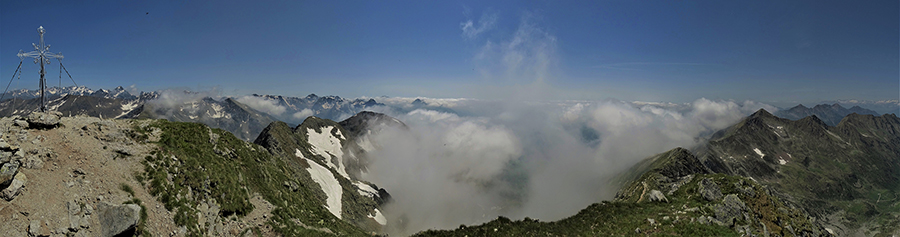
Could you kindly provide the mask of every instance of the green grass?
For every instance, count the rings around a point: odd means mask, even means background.
[[[336,218],[323,207],[323,203],[305,186],[294,192],[281,186],[283,182],[292,179],[293,175],[300,171],[286,164],[284,159],[273,156],[261,146],[240,140],[230,133],[217,129],[212,129],[202,124],[174,122],[158,120],[148,126],[134,129],[145,134],[155,128],[163,131],[157,144],[160,148],[144,159],[144,173],[135,175],[146,182],[150,193],[165,205],[166,209],[175,213],[175,223],[188,229],[188,236],[199,236],[205,234],[206,226],[198,222],[196,205],[202,200],[214,199],[220,207],[220,216],[227,218],[243,217],[256,208],[249,201],[252,193],[258,193],[275,207],[267,223],[278,233],[287,236],[321,235],[323,232],[305,229],[294,222],[296,220],[313,227],[329,229],[338,235],[367,235],[358,228]],[[210,134],[216,134],[217,139],[210,142]]]

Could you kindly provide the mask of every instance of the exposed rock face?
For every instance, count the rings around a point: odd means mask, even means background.
[[[102,229],[101,236],[108,237],[116,236],[123,233],[134,230],[140,219],[140,213],[141,207],[135,204],[114,205],[102,201],[98,207],[99,211],[99,218]]]
[[[745,204],[737,195],[733,194],[728,194],[725,198],[722,204],[716,204],[715,209],[716,220],[717,220],[727,226],[733,226],[736,221],[744,220],[744,214],[747,209]]]
[[[28,125],[32,128],[45,129],[54,128],[60,125],[60,118],[58,114],[52,113],[35,112],[30,114],[27,118]]]
[[[701,196],[708,201],[715,201],[720,199],[723,195],[718,185],[712,180],[707,178],[702,180],[699,184],[699,191]]]
[[[12,180],[9,186],[0,191],[0,198],[5,199],[3,200],[9,201],[13,200],[20,192],[26,183],[28,178],[22,173],[17,173]]]

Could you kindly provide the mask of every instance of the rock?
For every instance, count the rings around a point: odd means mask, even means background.
[[[0,191],[0,198],[5,199],[3,200],[9,201],[13,200],[21,191],[27,181],[27,177],[22,173],[17,173],[14,177],[9,186]]]
[[[0,141],[0,150],[7,151],[14,151],[11,149],[11,145],[4,141]]]
[[[50,113],[34,112],[27,117],[27,122],[30,128],[46,129],[58,127],[60,122],[60,119],[58,115]]]
[[[720,225],[732,226],[736,220],[742,220],[744,217],[744,211],[748,209],[745,204],[740,199],[736,194],[730,194],[725,196],[724,200],[722,204],[717,204],[714,209],[716,217],[715,219],[721,223]]]
[[[0,164],[9,162],[11,159],[13,155],[13,153],[11,152],[0,151]]]
[[[116,236],[125,232],[134,230],[139,221],[141,207],[135,204],[131,204],[115,205],[104,202],[101,202],[98,206],[99,218],[101,225],[101,236],[107,237]]]
[[[17,173],[18,173],[19,163],[15,161],[11,161],[3,164],[0,168],[0,188],[4,188],[8,187]]]
[[[28,228],[28,232],[29,236],[34,237],[41,237],[50,236],[51,234],[50,230],[46,222],[45,221],[37,220],[32,220],[29,225]]]
[[[29,123],[23,120],[15,120],[14,124],[15,123],[18,126],[23,128],[27,128],[29,127]]]
[[[698,190],[701,196],[708,201],[715,201],[720,199],[723,195],[720,188],[713,180],[709,178],[705,178],[699,182],[698,186],[699,186]]]
[[[73,201],[68,201],[66,204],[68,214],[69,226],[69,230],[75,232],[81,227],[81,220],[83,216],[82,209],[81,211],[81,206],[77,203]]]
[[[40,157],[36,156],[29,156],[25,161],[23,167],[29,169],[39,169],[43,168],[43,161]]]
[[[649,200],[652,202],[664,202],[668,203],[669,202],[667,198],[665,197],[661,191],[657,190],[651,190],[649,194]]]
[[[77,168],[73,170],[73,174],[76,176],[82,175],[80,176],[86,175],[86,172],[84,171],[80,168]]]

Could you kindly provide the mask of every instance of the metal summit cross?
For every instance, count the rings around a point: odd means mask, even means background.
[[[55,53],[49,52],[50,45],[45,45],[44,40],[44,36],[45,30],[41,25],[38,29],[38,33],[40,34],[40,41],[39,45],[32,43],[32,44],[36,51],[26,52],[20,50],[17,55],[22,61],[26,57],[30,57],[34,58],[34,63],[40,63],[40,77],[41,111],[46,112],[45,98],[44,94],[44,90],[46,86],[45,71],[44,64],[50,64],[50,61],[53,57],[59,60],[63,58],[63,55],[60,53]]]

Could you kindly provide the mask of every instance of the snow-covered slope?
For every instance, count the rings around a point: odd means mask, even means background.
[[[355,136],[350,135],[339,123],[329,120],[316,117],[309,117],[296,127],[290,128],[285,122],[274,122],[264,129],[255,142],[265,147],[273,154],[288,154],[298,159],[298,163],[309,165],[302,166],[309,176],[299,177],[297,181],[301,183],[310,182],[315,182],[307,187],[318,188],[314,192],[320,193],[322,204],[330,212],[343,220],[361,227],[378,233],[382,233],[384,226],[390,223],[382,211],[382,206],[390,200],[390,196],[387,192],[347,171],[356,169],[350,164],[358,164],[357,160],[366,154],[359,145]]]
[[[295,155],[299,158],[304,160],[309,164],[309,168],[306,169],[310,174],[313,181],[317,183],[325,193],[327,197],[325,207],[333,214],[340,219],[342,207],[341,205],[342,189],[341,185],[329,169],[322,166],[315,162],[304,157],[300,151],[301,150],[296,150]]]

